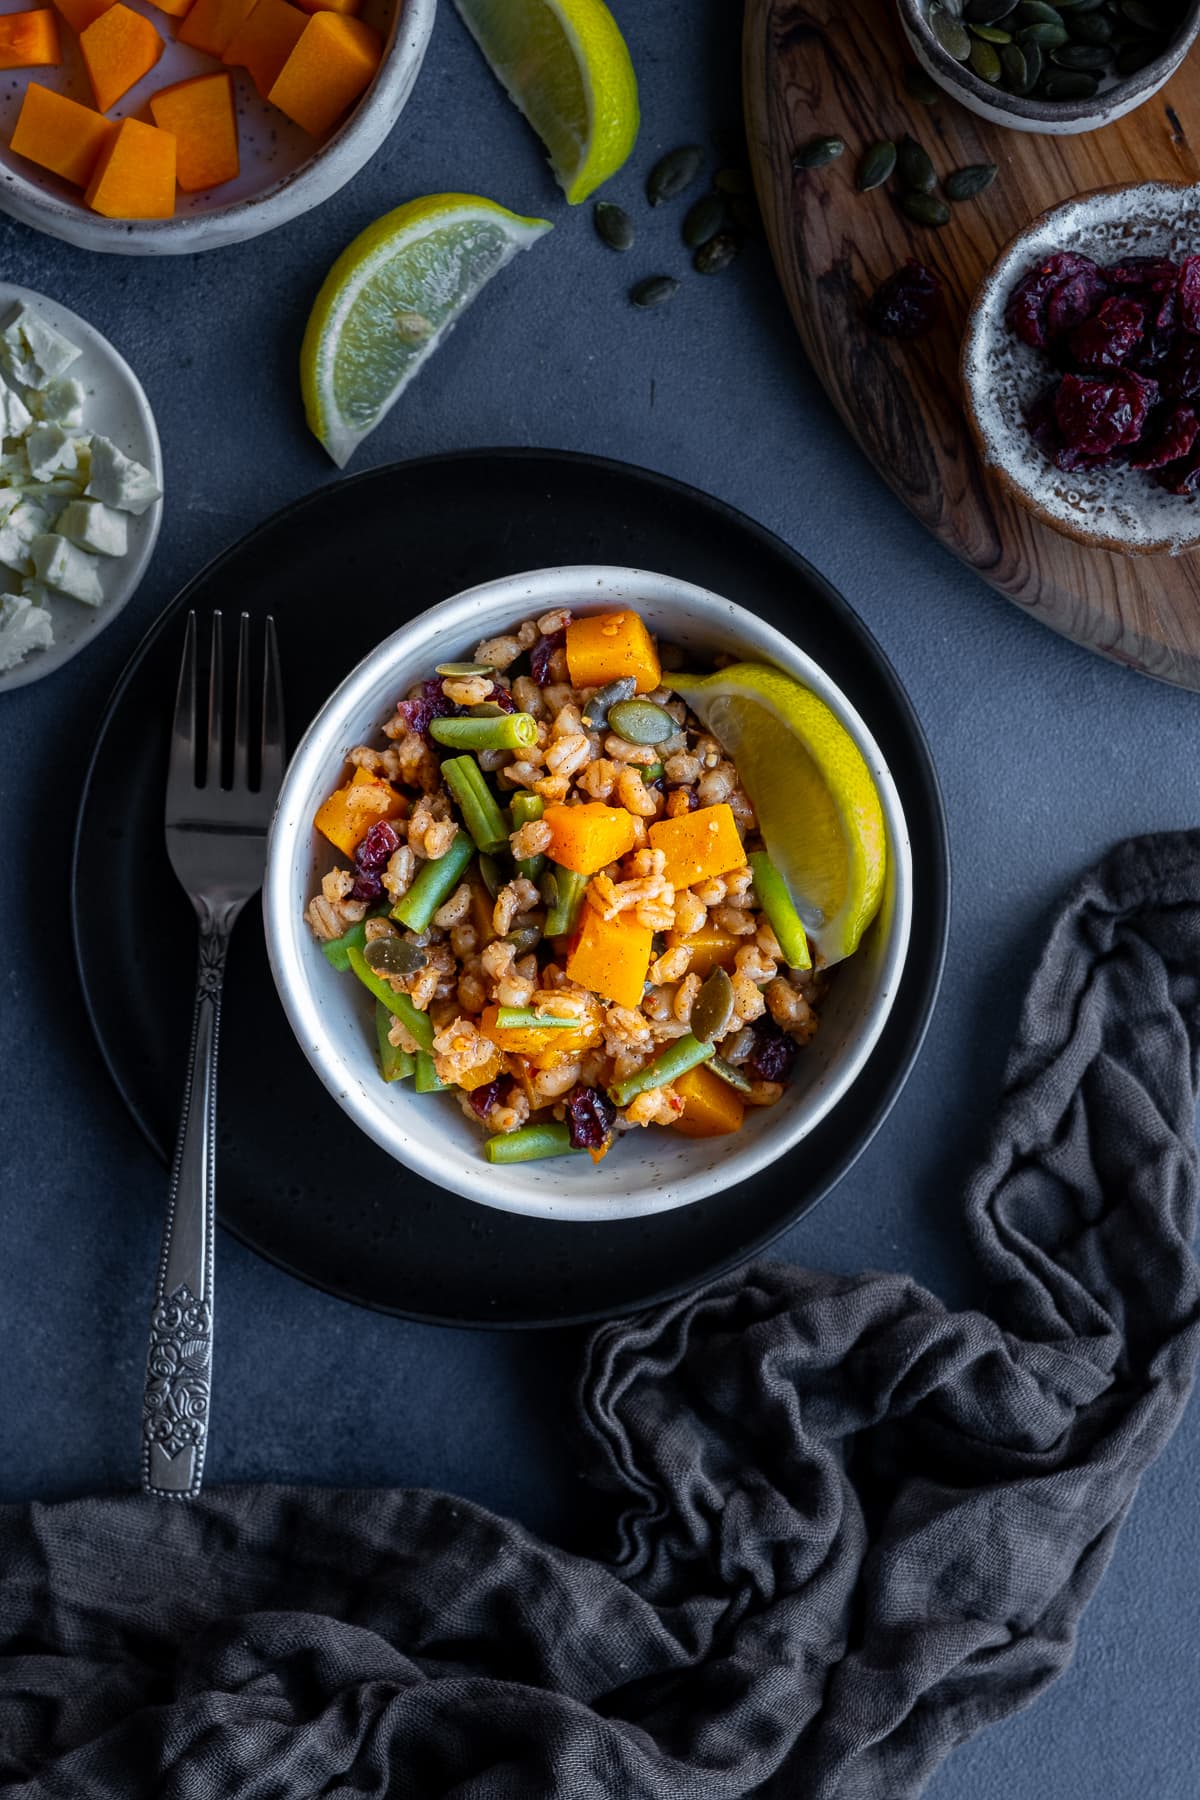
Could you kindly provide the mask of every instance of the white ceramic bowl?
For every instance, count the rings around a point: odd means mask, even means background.
[[[177,194],[177,211],[172,219],[132,221],[104,218],[84,207],[81,190],[9,151],[8,146],[28,82],[41,82],[89,106],[95,103],[74,33],[60,20],[64,62],[60,69],[7,71],[0,95],[0,208],[27,224],[85,249],[123,254],[188,254],[238,243],[285,224],[321,204],[348,182],[378,149],[398,119],[416,80],[434,22],[437,0],[365,0],[360,16],[384,35],[384,55],[374,81],[341,125],[320,144],[259,95],[244,70],[234,70],[241,168],[238,178],[207,193]],[[144,0],[124,1],[152,21],[167,43],[158,65],[128,92],[107,116],[149,118],[147,102],[157,88],[222,68],[220,62],[175,40],[170,17]]]
[[[1032,441],[1023,421],[1027,407],[1057,374],[1048,354],[1023,344],[1006,326],[1007,300],[1014,286],[1052,250],[1069,250],[1106,265],[1146,255],[1166,255],[1178,260],[1200,249],[1200,188],[1145,182],[1087,193],[1045,212],[1006,246],[988,271],[976,295],[964,335],[960,364],[968,419],[985,465],[1031,513],[1044,523],[1084,543],[1126,554],[1179,554],[1200,546],[1200,495],[1176,496],[1157,486],[1149,474],[1116,466],[1065,473]]]
[[[309,726],[288,768],[271,830],[264,893],[266,940],[274,977],[291,1025],[318,1075],[347,1114],[387,1152],[431,1181],[484,1205],[559,1221],[604,1221],[645,1216],[700,1200],[751,1176],[797,1146],[852,1085],[878,1039],[896,995],[909,941],[912,907],[912,855],[898,794],[867,726],[815,663],[780,633],[726,599],[671,577],[629,569],[585,565],[512,576],[471,589],[431,609],[379,645],[343,682]],[[658,1129],[626,1133],[599,1166],[582,1156],[496,1167],[483,1160],[481,1131],[468,1122],[451,1095],[417,1096],[407,1084],[383,1084],[375,1066],[370,1005],[356,981],[327,964],[301,915],[332,858],[316,839],[311,822],[318,805],[342,779],[345,755],[356,743],[373,741],[400,696],[439,661],[469,655],[481,639],[562,604],[583,612],[621,605],[636,607],[654,633],[707,659],[719,651],[773,663],[804,682],[827,702],[856,740],[879,788],[888,832],[889,875],[883,908],[855,956],[837,968],[815,1042],[800,1055],[786,1097],[774,1108],[748,1112],[746,1126],[734,1136],[695,1141]]]

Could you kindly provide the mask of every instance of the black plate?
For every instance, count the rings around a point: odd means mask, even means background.
[[[516,1326],[581,1322],[636,1308],[687,1289],[758,1251],[825,1195],[867,1144],[897,1096],[923,1039],[941,974],[948,919],[948,856],[942,803],[924,735],[887,660],[849,606],[786,545],[726,506],[661,476],[588,457],[516,449],[446,456],[385,468],[320,491],[265,524],[201,573],[152,627],[118,684],[100,728],[78,819],[72,882],[73,928],[87,1006],[106,1064],[137,1123],[165,1161],[175,1131],[192,1000],[194,921],[164,855],[162,819],[166,740],[186,608],[273,613],[278,621],[291,743],[349,669],[404,620],[461,589],[502,575],[551,565],[602,562],[666,572],[723,593],[788,633],[823,666],[868,721],[898,785],[912,838],[915,872],[913,940],[897,1000],[882,1038],[855,1087],[794,1154],[735,1190],[648,1220],[574,1225],[533,1220],[476,1205],[422,1181],[362,1136],[321,1085],[293,1038],[272,985],[257,906],[247,908],[232,943],[221,1049],[218,1188],[221,1222],[254,1250],[303,1279],[354,1302],[432,1322]]]

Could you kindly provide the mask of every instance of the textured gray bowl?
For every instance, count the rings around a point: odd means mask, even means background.
[[[939,85],[971,111],[993,123],[1019,131],[1049,135],[1076,135],[1099,129],[1138,108],[1167,82],[1200,34],[1200,0],[1190,0],[1178,33],[1162,54],[1134,74],[1117,79],[1090,99],[1056,101],[1016,96],[986,82],[949,55],[935,37],[928,23],[929,0],[897,0],[901,23],[910,47],[922,67]]]

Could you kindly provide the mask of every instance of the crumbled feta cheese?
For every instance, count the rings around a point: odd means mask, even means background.
[[[57,424],[35,424],[27,433],[25,440],[32,478],[36,482],[49,482],[59,475],[68,474],[78,468],[77,440]]]
[[[29,406],[34,417],[47,423],[57,424],[69,430],[79,429],[83,423],[86,392],[80,381],[72,376],[49,381],[43,388],[30,392]]]
[[[35,539],[31,550],[34,572],[40,581],[73,598],[89,605],[100,605],[104,598],[96,559],[78,548],[62,535],[44,534]]]
[[[35,605],[26,596],[7,593],[0,595],[0,673],[16,667],[32,651],[51,647],[54,641],[52,623],[49,615],[42,607]]]
[[[81,354],[80,349],[26,306],[22,306],[15,317],[0,334],[0,364],[11,378],[27,387],[42,388],[65,373]]]
[[[0,439],[7,437],[17,438],[23,435],[32,420],[32,415],[19,394],[0,377]]]
[[[141,515],[159,498],[161,492],[148,469],[142,464],[127,456],[106,437],[97,434],[91,438],[91,460],[90,475],[85,494],[120,510]]]
[[[106,556],[122,556],[126,553],[128,528],[126,515],[98,501],[81,499],[70,501],[56,520],[55,531],[83,549]]]
[[[32,544],[46,529],[48,521],[43,509],[22,497],[8,512],[0,526],[0,564],[22,574],[29,572],[32,561]]]

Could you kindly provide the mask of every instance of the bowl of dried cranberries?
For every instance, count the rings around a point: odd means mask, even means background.
[[[985,465],[1042,521],[1085,543],[1128,554],[1177,554],[1200,545],[1200,188],[1145,182],[1085,194],[1048,211],[1007,245],[980,285],[966,328],[960,362],[969,421]]]

